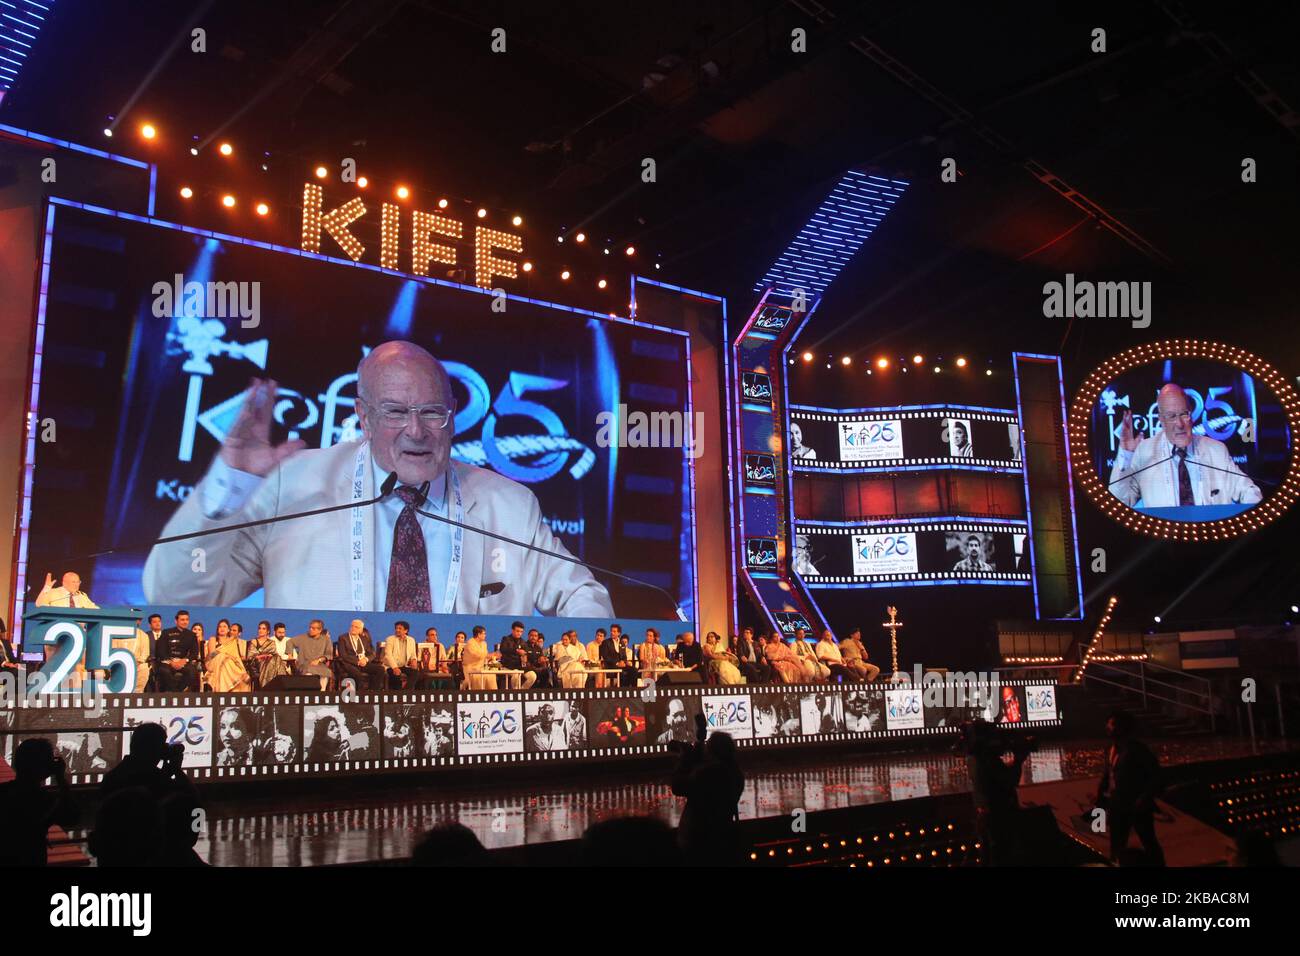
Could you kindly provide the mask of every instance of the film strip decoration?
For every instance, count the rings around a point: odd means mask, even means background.
[[[785,353],[817,307],[818,299],[805,297],[801,291],[785,295],[768,289],[728,347],[727,371],[731,420],[729,454],[735,520],[733,524],[733,559],[738,594],[742,587],[775,630],[791,635],[796,628],[822,629],[825,618],[790,567],[790,542],[792,531],[791,492],[784,424],[786,413]]]
[[[142,723],[161,723],[170,743],[184,746],[183,770],[197,782],[232,783],[494,766],[555,765],[655,757],[669,753],[673,743],[694,741],[696,714],[703,714],[711,732],[728,731],[742,748],[813,746],[874,738],[905,738],[952,732],[962,721],[980,716],[1016,728],[1061,726],[1055,685],[1027,680],[928,675],[918,685],[824,684],[655,687],[578,690],[323,694],[136,695],[107,697],[94,710],[64,694],[21,701],[0,716],[0,754],[9,761],[17,744],[33,736],[49,739],[67,762],[72,786],[94,785],[128,751],[131,731]]]
[[[970,521],[917,519],[876,523],[819,522],[798,520],[796,524],[796,565],[801,565],[803,582],[814,588],[872,588],[906,586],[979,584],[984,585],[1030,586],[1032,581],[1027,550],[1028,523],[1021,521],[987,519]],[[842,557],[833,564],[815,551],[822,537],[835,541],[842,538],[852,566],[852,573],[835,573],[835,568],[844,565]]]
[[[1014,410],[952,404],[838,409],[800,405],[791,405],[791,426],[799,426],[799,447],[792,449],[792,466],[797,472],[855,474],[920,470],[1021,471],[1019,420]]]

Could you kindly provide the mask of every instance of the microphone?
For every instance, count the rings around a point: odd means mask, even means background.
[[[378,503],[391,494],[397,486],[398,480],[396,472],[391,472],[382,483],[377,496],[367,500],[355,501],[284,515],[279,515],[177,535],[135,542],[105,550],[73,556],[62,560],[69,562],[74,560],[95,559],[117,553],[149,548],[159,545],[194,539],[204,536],[272,524],[284,521],[324,514],[356,507],[369,506]],[[427,481],[418,492],[426,497],[429,484]]]
[[[1171,460],[1175,456],[1172,453],[1164,458],[1133,471],[1126,472],[1111,481],[1107,483],[1107,488],[1114,484],[1127,479]]]
[[[1189,463],[1197,465],[1198,467],[1216,471],[1238,477],[1243,477],[1253,483],[1262,481],[1263,483],[1275,485],[1278,482],[1265,479],[1256,479],[1246,475],[1242,472],[1224,468],[1210,464],[1192,456],[1188,453],[1185,453],[1185,458]]]
[[[667,590],[651,583],[607,568],[585,562],[570,555],[549,551],[531,544],[429,512],[422,510],[417,506],[415,511],[422,516],[524,548],[552,558],[565,561],[582,566],[592,571],[596,571],[613,576],[637,585],[655,590],[664,595],[672,605],[677,618],[683,622],[689,621],[685,613]],[[504,582],[493,582],[482,587],[480,593],[487,591],[492,594],[498,593],[505,588]]]

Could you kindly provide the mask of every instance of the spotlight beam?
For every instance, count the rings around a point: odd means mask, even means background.
[[[216,0],[204,0],[203,4],[195,11],[179,29],[173,37],[167,48],[156,61],[122,107],[118,110],[108,128],[115,131],[118,125],[129,113],[174,54],[183,41],[189,38],[195,25],[211,8]]]

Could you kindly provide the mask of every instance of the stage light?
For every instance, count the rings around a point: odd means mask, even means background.
[[[362,176],[357,178],[357,186],[361,188],[366,188],[368,185],[368,180],[366,176]]]
[[[654,267],[656,270],[660,270],[662,266],[658,263],[654,263]]]
[[[631,245],[628,245],[624,253],[628,256],[633,256],[635,253],[635,247]]]
[[[199,151],[197,147],[190,147],[189,153],[193,156],[199,156]],[[265,169],[265,165],[263,168]]]
[[[842,365],[849,366],[852,361],[850,356],[844,356],[841,360]]]
[[[521,267],[524,272],[531,272],[533,268],[532,262],[525,261]]]
[[[438,207],[441,209],[446,209],[448,205],[448,200],[445,198],[440,198],[438,202]]]
[[[805,351],[802,356],[803,360],[806,362],[811,362],[813,358],[813,354],[809,351]]]
[[[601,289],[605,289],[607,286],[607,280],[603,278],[598,281],[597,286]]]
[[[924,357],[920,354],[915,354],[912,359],[913,363],[916,365],[921,365],[924,361]]]
[[[985,371],[986,376],[992,376],[994,372],[990,369],[986,369],[986,373]]]
[[[180,189],[179,193],[182,198],[187,199],[191,199],[193,195],[193,191],[189,186],[185,186]]]
[[[108,138],[112,138],[113,132],[111,128],[105,128],[103,131],[103,135]]]
[[[314,171],[316,178],[323,179],[327,176],[328,172],[326,167],[322,165],[318,165]]]
[[[584,232],[578,232],[575,237],[575,241],[579,243],[585,243],[586,237]]]
[[[140,132],[142,137],[147,140],[152,140],[156,138],[157,133],[156,129],[152,124],[144,123],[140,128]]]
[[[408,198],[410,194],[409,188],[403,185],[399,185],[396,189],[395,193],[398,198],[403,200]]]
[[[256,213],[261,216],[266,216],[269,212],[269,207],[267,203],[263,202],[259,202],[255,208]]]
[[[955,364],[960,368],[964,368],[967,364],[967,360],[963,357],[958,357]]]
[[[219,145],[219,152],[224,156],[231,156],[233,152],[233,148],[231,144],[227,142],[224,142]]]
[[[1153,619],[1155,623],[1159,624],[1162,623],[1162,617],[1159,615],[1155,615]]]
[[[487,217],[487,209],[480,207],[477,211],[477,216],[481,219]]]
[[[610,255],[610,249],[606,246],[603,251],[604,256],[605,255]]]
[[[933,370],[935,374],[939,374],[941,370],[942,369],[938,366],[934,366]]]
[[[236,205],[236,200],[234,196],[230,194],[227,194],[222,197],[221,203],[227,208],[232,208]]]
[[[514,226],[518,227],[522,226],[522,217],[516,214],[511,221]]]
[[[570,271],[566,269],[561,272],[561,279],[567,281],[571,275]]]
[[[559,234],[556,238],[557,243],[563,243],[564,241],[564,236]]]
[[[886,357],[881,357],[876,360],[876,366],[880,369],[886,369],[889,365],[889,361]]]
[[[1292,604],[1290,608],[1292,613],[1300,613],[1300,606]]]

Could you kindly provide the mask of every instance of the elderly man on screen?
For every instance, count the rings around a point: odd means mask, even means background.
[[[156,546],[146,562],[143,584],[147,599],[229,606],[265,587],[265,606],[338,610],[480,614],[527,614],[591,617],[612,614],[609,595],[585,567],[490,538],[475,529],[503,534],[551,552],[568,554],[543,521],[538,500],[528,488],[496,473],[450,460],[455,408],[449,377],[440,362],[419,345],[395,340],[376,347],[359,363],[355,409],[365,438],[307,451],[300,440],[274,446],[269,439],[276,383],[254,379],[238,416],[208,472],[164,528],[164,537],[373,498],[391,473],[400,485],[380,503]],[[191,550],[197,546],[207,551],[207,572],[191,570]],[[464,529],[417,514],[417,508],[461,523]],[[427,500],[421,503],[419,489],[427,484]]]
[[[1134,432],[1131,412],[1125,412],[1121,427],[1120,444],[1109,483],[1111,493],[1129,506],[1162,507],[1243,504],[1256,504],[1263,498],[1257,485],[1239,469],[1223,443],[1207,436],[1194,434],[1191,422],[1192,404],[1182,386],[1170,382],[1161,388],[1157,397],[1157,408],[1162,429],[1155,437],[1144,439]]]

